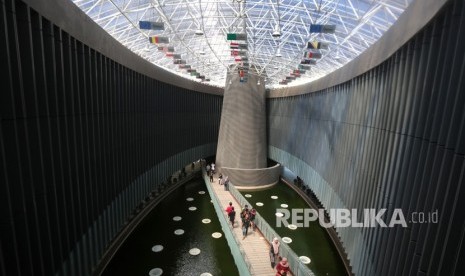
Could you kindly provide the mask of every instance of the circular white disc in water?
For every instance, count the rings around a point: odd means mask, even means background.
[[[197,193],[201,194],[205,194],[205,191],[200,191]]]
[[[280,206],[283,208],[288,208],[288,205],[286,204],[281,204]]]
[[[176,235],[180,235],[184,234],[184,230],[180,229],[178,229],[174,231],[175,236]]]
[[[202,223],[207,224],[211,222],[211,220],[209,219],[202,219]]]
[[[296,230],[297,228],[297,226],[293,224],[289,224],[288,227],[288,228],[292,230]]]
[[[192,206],[188,208],[188,210],[193,211],[197,210],[197,208],[193,206]]]
[[[257,202],[256,205],[257,206],[261,207],[261,206],[265,205],[261,202]]]
[[[214,276],[210,273],[206,272],[201,274],[199,275],[201,276]]]
[[[275,213],[276,217],[282,217],[285,215],[282,213],[279,212]]]
[[[288,237],[283,237],[282,240],[284,243],[291,243],[292,241],[292,239]]]
[[[248,198],[251,198],[253,196],[249,194],[245,194],[244,196]]]
[[[149,275],[152,276],[159,276],[163,274],[163,270],[160,268],[155,268],[151,270],[150,269]]]
[[[179,216],[175,216],[174,218],[173,216],[173,221],[180,221],[182,218]]]
[[[299,259],[303,264],[309,264],[311,261],[309,257],[305,256],[300,256]]]
[[[159,252],[163,250],[163,246],[161,245],[156,245],[152,247],[152,251],[155,252]]]
[[[218,232],[214,232],[212,235],[213,238],[218,238],[222,237],[222,234]]]
[[[278,199],[278,196],[273,195],[272,197],[271,195],[271,199]]]
[[[187,198],[186,197],[186,201],[191,201],[195,200],[191,197]]]
[[[193,248],[189,250],[189,254],[194,255],[196,255],[200,254],[201,250],[197,248]]]

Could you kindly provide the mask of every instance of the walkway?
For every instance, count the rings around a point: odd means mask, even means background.
[[[235,236],[244,251],[248,261],[251,265],[252,269],[251,274],[257,276],[274,276],[275,272],[271,267],[269,256],[269,247],[268,243],[258,229],[254,233],[249,227],[247,238],[243,239],[241,228],[240,213],[242,207],[228,191],[224,191],[224,186],[218,184],[217,172],[211,186],[224,210],[229,203],[232,202],[236,212],[236,220],[235,227],[233,230]],[[226,212],[224,212],[225,218],[226,216]]]

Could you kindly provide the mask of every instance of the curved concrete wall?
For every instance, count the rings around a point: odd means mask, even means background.
[[[391,56],[374,68],[346,82],[315,92],[291,97],[273,98],[268,100],[269,157],[296,172],[315,193],[326,208],[356,208],[360,217],[364,208],[387,209],[387,214],[383,217],[389,219],[396,208],[401,209],[408,222],[408,227],[371,228],[341,227],[337,229],[356,275],[464,275],[465,243],[465,216],[463,199],[465,195],[465,66],[465,6],[462,0],[448,2],[429,24],[422,29]],[[438,211],[438,223],[411,223],[419,212],[431,213]]]
[[[124,48],[82,15],[70,1],[35,0],[30,2],[39,12],[21,1],[0,1],[0,81],[1,85],[0,102],[0,275],[89,275],[108,244],[121,228],[136,206],[154,189],[181,167],[200,158],[215,154],[219,127],[222,98],[214,93],[202,93],[161,82],[151,76],[171,78]]]

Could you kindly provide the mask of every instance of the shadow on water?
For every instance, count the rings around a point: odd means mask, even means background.
[[[123,275],[127,276],[140,275],[148,275],[153,268],[161,268],[164,275],[180,275],[184,276],[197,275],[207,272],[215,275],[238,275],[237,269],[224,236],[216,239],[211,236],[215,231],[223,234],[210,197],[203,181],[199,178],[191,181],[178,188],[165,198],[161,203],[156,206],[127,239],[111,261],[102,275]],[[195,256],[189,254],[189,249],[196,248],[201,250],[200,254]],[[162,252],[153,252],[151,247],[162,244],[163,248]],[[176,236],[174,232],[178,229],[184,230],[184,234]],[[201,221],[206,218],[211,219],[210,223],[206,224]],[[172,219],[178,215],[182,218],[179,222]],[[190,211],[188,207],[196,207],[196,211]],[[186,198],[193,198],[193,201],[187,201]],[[204,194],[199,194],[199,191],[204,191]]]
[[[311,262],[308,266],[314,272],[316,276],[337,275],[347,275],[344,266],[343,262],[325,229],[320,226],[318,222],[312,222],[306,227],[302,227],[292,230],[284,226],[277,227],[276,218],[277,209],[287,209],[290,211],[295,208],[310,208],[304,200],[293,190],[281,182],[268,189],[259,191],[250,191],[242,192],[243,195],[249,194],[253,196],[247,199],[268,223],[282,238],[287,237],[293,239],[289,245],[298,256],[306,256],[310,258]],[[263,206],[257,206],[256,202],[262,202]],[[281,204],[288,204],[286,208],[281,207]],[[271,199],[273,195],[279,197],[276,199]],[[291,224],[291,218],[287,222]],[[299,222],[304,223],[302,218]],[[299,215],[303,216],[303,212]]]

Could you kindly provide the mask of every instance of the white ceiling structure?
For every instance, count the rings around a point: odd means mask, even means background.
[[[247,33],[247,41],[238,41],[247,45],[247,50],[242,52],[242,63],[246,58],[248,64],[253,65],[247,73],[263,76],[267,88],[283,87],[280,83],[288,77],[288,85],[296,85],[310,82],[328,74],[355,58],[381,37],[413,0],[71,0],[81,9],[112,36],[135,53],[156,65],[195,81],[203,81],[210,85],[224,87],[227,69],[230,64],[242,65],[231,52],[230,43],[235,41],[227,40],[227,33]],[[313,60],[311,65],[294,80],[291,74],[297,69],[308,51],[321,54],[321,58]],[[199,78],[179,66],[161,47],[170,46],[174,48],[173,54],[179,55],[183,61],[206,79]],[[336,25],[335,33],[310,33],[311,24],[327,24]],[[148,30],[139,28],[139,21],[163,22],[164,30]],[[327,49],[311,50],[307,49],[307,43],[315,41],[327,44]],[[167,37],[170,43],[158,44],[151,44],[148,38],[153,36]],[[280,37],[272,36],[278,25]]]

